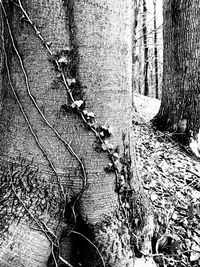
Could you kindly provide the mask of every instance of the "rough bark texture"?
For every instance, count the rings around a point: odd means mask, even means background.
[[[85,166],[88,186],[75,209],[77,216],[76,230],[92,240],[99,249],[108,266],[134,266],[134,242],[129,223],[119,209],[118,195],[115,191],[116,185],[116,176],[103,170],[110,162],[106,152],[100,152],[96,149],[96,137],[75,113],[65,111],[60,107],[70,102],[66,90],[56,74],[51,58],[31,26],[23,20],[22,13],[18,7],[5,1],[4,5],[15,43],[27,74],[25,77],[15,50],[12,44],[5,15],[1,13],[1,48],[4,53],[4,65],[2,69],[2,87],[1,94],[2,106],[0,120],[0,165],[2,190],[0,212],[3,219],[1,223],[1,249],[0,266],[12,266],[18,267],[25,266],[34,267],[55,266],[51,245],[59,240],[61,256],[76,266],[102,266],[102,262],[97,252],[84,237],[75,233],[68,235],[73,226],[74,218],[71,205],[82,188],[83,173],[77,160],[66,148],[66,147],[41,117],[27,90],[26,77],[30,85],[30,90],[38,106],[51,124],[72,147]],[[70,72],[71,78],[76,74],[82,89],[78,91],[76,97],[84,96],[87,108],[96,114],[96,121],[101,125],[112,126],[113,132],[110,142],[119,148],[119,153],[122,160],[132,156],[130,130],[131,123],[132,95],[131,76],[132,63],[131,59],[132,39],[132,1],[88,1],[36,0],[32,1],[24,0],[22,4],[46,41],[51,43],[51,49],[56,56],[68,47],[72,47]],[[148,227],[146,203],[138,177],[133,173],[133,166],[126,165],[130,172],[129,183],[134,193],[130,198],[132,225],[141,235],[141,241],[150,236],[141,234],[144,225]],[[63,199],[59,180],[67,198]],[[22,113],[22,108],[29,121],[29,127]],[[30,130],[30,124],[35,134],[35,138]],[[59,251],[53,250],[56,258]],[[68,204],[63,215],[64,204]],[[5,40],[5,52],[2,47]],[[9,84],[10,77],[13,87]],[[8,58],[6,67],[6,54]],[[37,146],[39,140],[41,147]]]
[[[199,97],[200,93],[199,84],[199,49],[200,35],[199,31],[200,21],[200,11],[199,4],[195,1],[168,1],[164,1],[164,23],[163,27],[164,31],[164,54],[163,77],[162,102],[160,110],[154,121],[160,129],[174,131],[188,135],[192,130],[195,134],[199,130],[200,122],[200,104]]]

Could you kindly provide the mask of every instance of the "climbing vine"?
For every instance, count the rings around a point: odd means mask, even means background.
[[[69,97],[69,101],[61,107],[67,112],[73,112],[83,121],[89,131],[93,132],[96,138],[96,150],[100,152],[107,152],[110,163],[105,168],[105,172],[112,172],[115,174],[116,182],[116,193],[117,193],[121,210],[128,224],[132,221],[131,206],[131,200],[133,191],[131,188],[131,181],[132,177],[131,170],[130,147],[125,141],[126,138],[125,133],[122,137],[124,149],[122,157],[120,157],[118,147],[114,146],[109,142],[109,137],[113,134],[112,129],[113,128],[102,125],[97,125],[95,119],[95,114],[86,108],[85,101],[81,93],[80,94],[81,89],[78,81],[68,73],[71,49],[67,47],[55,55],[51,49],[51,43],[45,40],[35,24],[30,17],[24,8],[20,0],[12,1],[11,3],[18,7],[22,14],[21,19],[26,22],[31,26],[50,56],[50,59],[55,68],[58,77],[64,86]],[[82,181],[82,187],[78,195],[71,205],[71,209],[74,217],[74,225],[69,232],[79,235],[86,239],[94,246],[101,258],[104,267],[105,265],[104,261],[97,247],[86,237],[74,230],[76,223],[76,217],[75,206],[88,186],[87,173],[83,161],[79,157],[68,141],[65,140],[57,130],[53,127],[37,104],[37,102],[31,92],[27,73],[21,56],[17,48],[10,25],[4,4],[0,1],[3,15],[2,22],[2,29],[1,36],[8,79],[11,89],[31,133],[35,140],[37,145],[40,149],[47,160],[56,178],[61,194],[64,208],[66,205],[68,196],[61,183],[56,170],[49,156],[40,142],[22,105],[12,82],[8,61],[4,37],[5,33],[4,22],[5,21],[12,46],[20,64],[21,69],[24,76],[27,93],[38,113],[46,124],[54,133],[57,137],[64,145],[69,152],[77,161],[80,167],[82,173],[81,177]],[[36,219],[32,214],[19,196],[16,191],[11,171],[9,174],[11,185],[11,190],[16,198],[23,208],[36,224],[41,231],[43,231],[50,241],[52,245],[52,255],[55,266],[58,266],[58,258],[67,266],[71,266],[71,264],[67,262],[60,256],[59,251],[57,258],[55,251],[59,250],[59,242],[58,238],[41,219]],[[62,212],[64,217],[65,207]]]

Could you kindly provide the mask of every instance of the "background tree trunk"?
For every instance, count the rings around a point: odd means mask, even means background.
[[[148,68],[149,64],[148,51],[149,50],[147,40],[147,27],[146,23],[147,17],[147,13],[146,0],[143,0],[143,15],[142,13],[143,19],[143,26],[142,24],[143,33],[144,51],[144,95],[147,96],[149,95],[148,75]]]
[[[153,0],[153,4],[154,10],[153,15],[154,13],[153,21],[154,19],[154,54],[155,70],[155,96],[158,100],[159,96],[158,79],[158,51],[157,44],[158,46],[157,39],[157,23],[156,6],[156,0]]]
[[[199,27],[200,25],[200,9],[198,4],[194,1],[187,2],[185,1],[164,1],[164,23],[163,27],[164,31],[164,54],[163,77],[162,101],[160,110],[154,121],[160,129],[174,131],[188,135],[193,131],[195,134],[199,129],[200,124],[199,117],[200,119],[199,84],[199,66],[198,45],[200,41]]]
[[[137,54],[136,53],[137,40],[136,37],[136,31],[138,24],[138,17],[140,10],[141,0],[136,0],[132,3],[134,3],[133,12],[134,10],[133,27],[133,36],[132,59],[132,98],[134,94],[134,91],[136,91],[137,84],[137,80],[136,77],[137,77],[139,72],[137,68],[135,67],[136,63],[135,65],[136,62],[139,63],[139,59]],[[141,89],[139,84],[138,86],[139,88],[139,93]],[[132,104],[134,107],[134,100]]]
[[[143,237],[142,228],[149,225],[148,216],[151,212],[147,208],[148,203],[130,161],[132,154],[130,129],[131,125],[132,97],[132,73],[132,1],[91,1],[72,1],[64,2],[60,0],[42,1],[37,0],[31,1],[23,0],[22,4],[33,22],[33,27],[27,22],[21,9],[13,3],[1,2],[1,49],[4,55],[4,67],[2,73],[2,107],[0,119],[1,175],[2,190],[1,201],[1,251],[0,264],[4,266],[26,266],[33,267],[54,266],[55,262],[62,263],[60,256],[75,266],[102,266],[102,259],[97,251],[97,247],[108,266],[134,266],[134,240],[132,232],[133,228],[140,234],[141,247],[145,237],[150,238],[147,234]],[[116,146],[120,160],[118,168],[118,175],[104,170],[111,162],[106,152],[101,150],[94,134],[77,114],[68,110],[71,103],[65,87],[58,76],[52,63],[63,58],[68,58],[68,80],[77,77],[81,84],[76,83],[72,89],[75,100],[85,99],[87,109],[95,113],[97,125],[112,126],[113,130],[109,142]],[[134,193],[122,199],[123,190],[116,193],[117,181],[123,175],[127,185]],[[40,32],[46,42],[39,40]],[[86,238],[94,242],[96,249],[91,244]],[[39,31],[34,31],[35,25]],[[53,52],[49,55],[48,49]],[[76,204],[81,192],[81,197]]]

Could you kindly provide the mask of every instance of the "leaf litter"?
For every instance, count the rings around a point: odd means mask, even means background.
[[[196,156],[185,152],[190,151],[188,147],[183,150],[179,145],[172,140],[169,133],[162,133],[152,128],[150,121],[156,114],[159,108],[160,101],[155,99],[135,94],[135,101],[136,107],[140,117],[133,118],[133,127],[135,144],[137,168],[143,184],[144,189],[148,195],[153,206],[156,226],[152,243],[153,258],[158,266],[173,266],[177,267],[186,266],[191,266],[195,267],[200,266],[200,161]]]

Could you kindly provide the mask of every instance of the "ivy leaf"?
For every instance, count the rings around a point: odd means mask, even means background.
[[[87,111],[89,110],[83,109],[82,112],[89,126],[92,126],[90,127],[94,126],[95,120],[95,114],[92,112]]]
[[[66,57],[62,56],[58,61],[58,63],[64,64],[67,65],[68,63],[68,61]]]
[[[74,77],[73,79],[67,78],[67,82],[70,87],[72,83],[73,84],[74,83],[75,84],[76,83],[76,79]]]
[[[71,104],[72,109],[73,108],[81,108],[81,105],[82,107],[84,103],[83,100],[77,100],[75,101]]]
[[[94,116],[96,115],[92,112],[88,112],[87,115],[87,117],[92,118],[96,117]]]
[[[109,173],[110,172],[114,172],[115,169],[112,163],[109,163],[104,169],[105,171]]]
[[[107,145],[104,143],[102,143],[101,147],[103,151],[107,151],[108,149]]]
[[[102,131],[99,133],[101,137],[104,137],[104,132]]]
[[[85,109],[82,110],[82,111],[85,116],[88,114],[88,111]]]
[[[53,43],[49,41],[45,43],[47,44],[46,45],[50,47],[52,44]]]
[[[114,145],[113,145],[107,141],[106,141],[104,142],[103,142],[101,146],[104,151],[111,150],[114,148]]]
[[[114,160],[118,160],[119,159],[119,155],[116,151],[112,156],[113,156]]]
[[[106,144],[107,148],[111,150],[114,149],[114,145],[113,145],[106,140],[105,141],[104,143]]]
[[[110,137],[110,136],[112,133],[112,127],[108,126],[109,127],[105,126],[102,126],[102,132],[103,130],[106,137]]]
[[[109,125],[108,127],[106,126],[98,126],[97,130],[102,138],[110,137],[112,133],[112,129]]]

